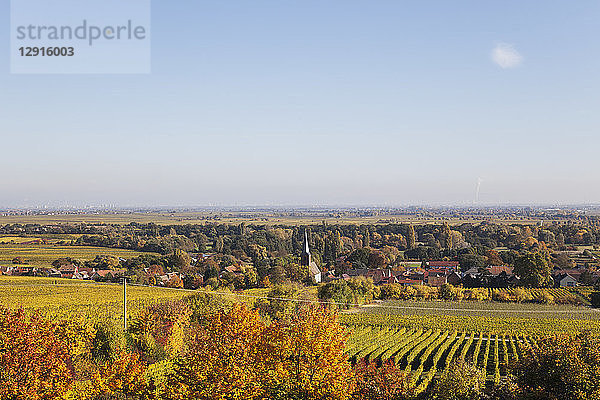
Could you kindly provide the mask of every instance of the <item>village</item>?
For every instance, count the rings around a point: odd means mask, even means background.
[[[404,286],[425,285],[437,287],[447,284],[469,288],[511,288],[520,286],[520,278],[514,274],[512,266],[498,265],[467,269],[461,268],[460,261],[444,260],[418,261],[404,261],[393,267],[373,268],[356,268],[342,256],[336,260],[335,269],[319,269],[313,261],[304,262],[300,259],[300,264],[308,264],[310,275],[314,284],[331,282],[337,280],[349,280],[354,277],[364,277],[372,280],[375,285],[396,284]],[[120,282],[124,276],[133,281],[150,285],[177,288],[183,288],[184,283],[192,278],[194,285],[185,285],[188,288],[197,288],[207,283],[204,275],[196,273],[191,276],[181,272],[166,272],[163,267],[156,265],[144,268],[140,271],[132,271],[125,268],[100,268],[81,266],[76,262],[72,262],[68,259],[63,258],[55,261],[52,268],[44,268],[21,264],[22,260],[14,259],[12,265],[0,265],[0,275],[15,276],[33,276],[94,281],[99,282]],[[586,257],[579,255],[573,257],[575,267],[570,269],[555,268],[552,272],[553,287],[591,286],[600,280],[600,272],[595,267],[597,261],[595,257]],[[245,266],[233,264],[225,267],[219,272],[218,278],[222,278],[226,275],[241,276]],[[210,260],[217,255],[213,253],[191,253],[191,262],[194,264]],[[118,257],[116,265],[126,264],[127,260]],[[344,271],[337,275],[335,271]]]

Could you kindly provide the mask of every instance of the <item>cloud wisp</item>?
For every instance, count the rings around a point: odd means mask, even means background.
[[[523,59],[522,55],[511,45],[506,43],[498,43],[494,48],[491,53],[491,57],[492,61],[500,67],[504,69],[508,69],[518,67],[522,63]]]

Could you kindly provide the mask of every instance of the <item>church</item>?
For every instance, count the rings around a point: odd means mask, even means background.
[[[301,256],[301,266],[308,266],[310,276],[312,277],[315,283],[320,283],[322,280],[321,272],[315,262],[311,260],[307,231],[305,228],[304,235],[304,243],[303,250]]]

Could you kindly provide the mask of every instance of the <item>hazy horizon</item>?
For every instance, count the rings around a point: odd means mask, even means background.
[[[0,159],[0,207],[111,205],[119,206],[292,205],[560,205],[600,203],[600,176],[596,169],[596,150],[600,145],[600,3],[593,1],[550,3],[511,1],[499,3],[464,2],[318,1],[211,2],[177,4],[152,2],[152,73],[136,75],[16,75],[9,72],[9,29],[2,30],[0,44],[0,127],[3,153]],[[9,0],[0,0],[5,15],[10,13]]]

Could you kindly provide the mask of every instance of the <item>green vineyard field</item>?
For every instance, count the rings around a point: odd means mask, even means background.
[[[509,363],[519,359],[523,346],[529,339],[522,336],[484,333],[477,333],[473,331],[463,331],[435,329],[364,325],[357,324],[348,326],[352,333],[347,345],[347,355],[354,363],[362,359],[368,362],[380,362],[391,360],[404,370],[410,373],[419,393],[424,391],[435,376],[450,367],[452,361],[460,360],[469,362],[486,371],[487,381],[498,382],[505,377]]]

